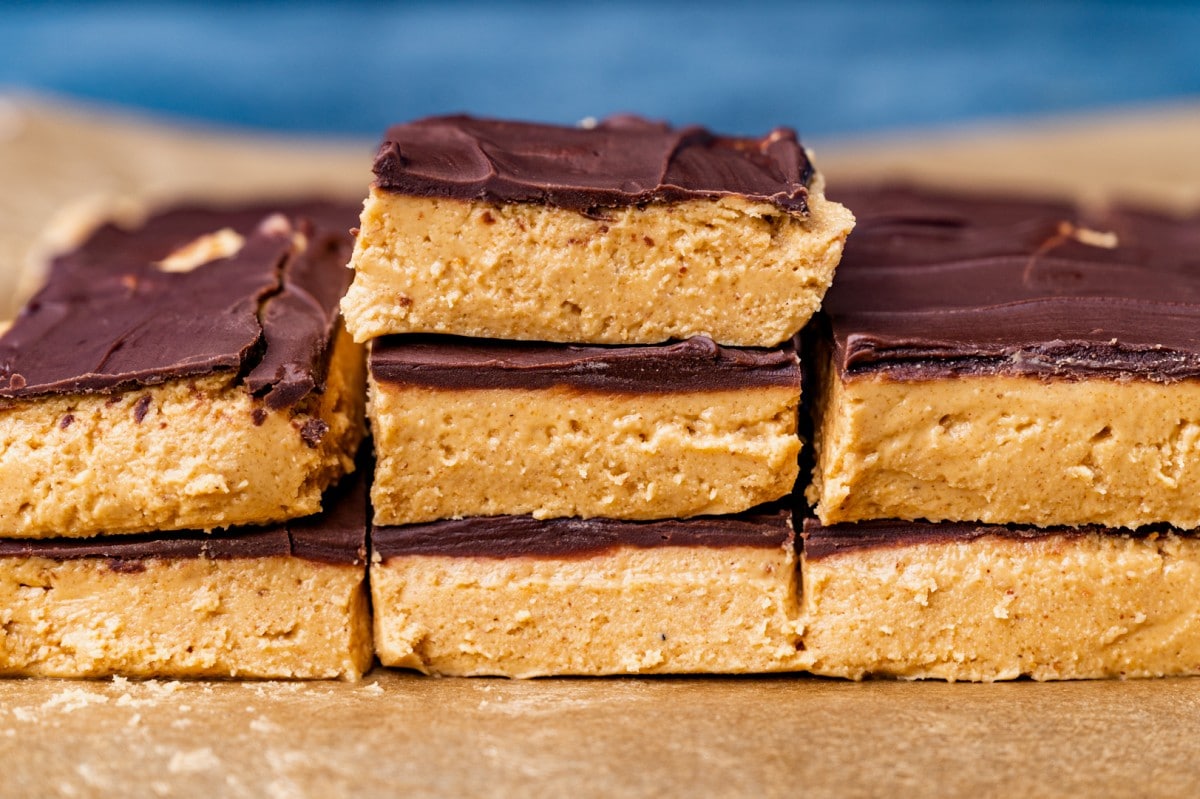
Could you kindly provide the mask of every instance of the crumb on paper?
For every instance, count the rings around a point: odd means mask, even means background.
[[[249,727],[255,732],[266,735],[280,733],[284,729],[279,725],[262,716],[259,716],[250,722]]]
[[[77,765],[76,770],[86,785],[90,787],[105,790],[112,790],[112,783],[111,779],[98,771],[94,765],[85,762]]]
[[[109,700],[107,696],[82,688],[72,688],[53,695],[43,703],[42,709],[48,711],[57,711],[63,713],[70,713],[88,706],[98,704],[107,704]]]
[[[217,769],[221,768],[221,762],[209,747],[204,747],[195,750],[174,752],[168,765],[168,771],[174,774],[195,773]]]
[[[114,704],[118,707],[129,707],[138,708],[155,705],[175,694],[183,684],[179,681],[161,682],[153,679],[142,681],[132,681],[119,677],[113,677],[112,686],[122,692],[116,699]],[[190,708],[186,705],[179,708],[185,711]]]
[[[291,779],[279,778],[268,784],[267,789],[267,795],[272,799],[297,799],[305,795]]]
[[[265,751],[265,759],[272,771],[279,775],[288,776],[295,773],[297,769],[310,764],[311,756],[302,750],[269,748]]]

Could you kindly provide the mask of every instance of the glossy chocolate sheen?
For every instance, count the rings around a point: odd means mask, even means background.
[[[764,387],[789,387],[799,391],[801,375],[794,341],[773,349],[721,347],[706,337],[695,337],[673,344],[642,346],[573,345],[424,335],[382,337],[371,344],[370,373],[379,380],[397,384],[444,389],[541,389],[560,387],[600,393],[672,393]]]
[[[108,392],[222,372],[244,376],[248,388],[274,408],[286,407],[323,388],[331,339],[337,323],[338,303],[351,277],[345,267],[353,242],[348,230],[356,222],[356,207],[322,202],[293,202],[228,208],[183,207],[157,214],[132,231],[110,224],[98,228],[81,247],[52,261],[47,285],[29,302],[10,330],[0,337],[0,397],[19,398],[51,394]],[[246,238],[242,249],[231,257],[215,260],[186,272],[165,272],[157,263],[196,238],[229,227]],[[301,234],[306,248],[295,251],[296,234]]]
[[[1095,376],[1169,381],[1200,377],[1200,217],[1174,218],[1128,208],[1088,213],[1067,204],[1021,199],[964,195],[893,186],[842,188],[835,197],[853,210],[858,221],[823,307],[832,335],[834,362],[842,375],[884,374],[899,380],[934,379],[948,375],[1007,374],[1073,379]]]
[[[318,514],[273,525],[234,528],[207,533],[192,531],[70,539],[0,539],[0,558],[42,558],[60,561],[94,558],[107,559],[116,570],[139,571],[141,561],[149,559],[223,559],[289,557],[337,565],[361,565],[365,563],[367,534],[367,506],[366,483],[369,470],[361,468],[327,491],[323,499],[325,510]]]
[[[1051,537],[1073,538],[1088,535],[1106,535],[1142,538],[1165,535],[1194,536],[1197,531],[1183,531],[1164,525],[1153,525],[1134,530],[1110,528],[1094,525],[1075,527],[1049,527],[1043,528],[1015,525],[993,525],[973,523],[888,520],[876,520],[825,526],[814,518],[806,518],[802,525],[803,555],[810,561],[856,551],[935,544],[968,543],[988,536],[1015,541],[1036,540]]]
[[[376,187],[387,191],[416,196],[504,202],[539,203],[589,213],[613,207],[735,196],[773,204],[791,214],[807,214],[807,188],[814,171],[793,130],[780,128],[760,139],[720,136],[696,126],[673,129],[664,124],[630,116],[615,117],[592,127],[567,127],[456,116],[422,119],[390,128],[375,160]]]
[[[420,555],[455,557],[507,558],[514,557],[581,558],[612,551],[622,547],[649,548],[669,546],[718,548],[747,547],[775,549],[792,546],[794,539],[790,512],[771,506],[764,507],[733,516],[647,521],[629,521],[598,518],[536,520],[529,516],[474,517],[398,527],[375,527],[372,533],[372,549],[383,559]]]

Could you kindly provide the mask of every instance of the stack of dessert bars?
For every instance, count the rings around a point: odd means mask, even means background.
[[[792,131],[778,130],[761,139],[733,138],[626,117],[579,129],[442,116],[391,128],[379,153],[352,260],[356,277],[342,305],[348,331],[369,343],[369,414],[375,449],[371,581],[377,652],[383,664],[448,675],[510,675],[780,671],[797,669],[802,654],[794,539],[788,498],[798,475],[800,366],[793,338],[819,306],[854,220],[844,208],[824,198],[822,184]]]
[[[354,240],[357,208],[317,202],[163,210],[130,225],[103,224],[52,264],[47,284],[0,340],[0,674],[357,678],[373,661],[435,674],[512,676],[809,671],[824,675],[980,680],[1200,673],[1200,261],[1200,224],[1129,208],[1085,209],[1064,203],[891,187],[840,188],[839,203],[825,198],[823,180],[790,130],[744,139],[624,117],[571,128],[455,117],[425,119],[388,130]],[[374,454],[355,459],[369,416]],[[809,411],[813,446],[801,451]]]
[[[85,677],[108,676],[358,677],[372,662],[366,577],[366,485],[347,476],[363,432],[363,355],[339,324],[338,303],[345,288],[354,208],[302,203],[222,209],[191,207],[159,213],[127,227],[103,223],[74,249],[52,261],[48,281],[0,341],[0,674]]]
[[[836,196],[854,209],[859,221],[811,339],[818,384],[815,478],[808,492],[818,517],[805,522],[802,565],[807,668],[824,675],[993,680],[1028,675],[1038,679],[1155,676],[1200,672],[1200,445],[1200,221],[1120,207],[1099,211],[1064,204],[893,187],[846,189]]]

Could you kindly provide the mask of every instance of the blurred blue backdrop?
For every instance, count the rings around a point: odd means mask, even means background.
[[[221,2],[0,4],[0,89],[40,90],[239,126],[304,133],[377,136],[392,121],[452,110],[563,122],[624,111],[754,133],[783,122],[818,137],[1200,97],[1200,10],[1195,4],[1162,2],[825,2],[752,4],[693,2],[502,3],[494,2],[318,3]]]

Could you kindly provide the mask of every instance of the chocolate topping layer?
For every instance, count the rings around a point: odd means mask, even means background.
[[[972,523],[877,520],[824,526],[816,518],[806,518],[803,523],[803,552],[806,559],[812,561],[848,552],[884,548],[895,548],[915,545],[966,542],[989,536],[1017,540],[1032,540],[1050,537],[1075,537],[1093,534],[1127,536],[1142,538],[1171,534],[1192,537],[1197,531],[1182,531],[1162,524],[1133,530],[1097,526],[1040,528],[1014,525],[992,525]]]
[[[291,259],[283,271],[281,291],[265,301],[261,314],[265,349],[260,360],[246,377],[246,386],[256,395],[264,395],[268,407],[279,408],[293,405],[313,391],[323,389],[329,362],[327,355],[338,325],[340,300],[348,287],[351,275],[345,267],[350,257],[352,242],[345,227],[322,227],[308,219],[303,219],[298,227],[307,242],[306,248]]]
[[[218,559],[290,557],[337,565],[360,565],[365,563],[367,520],[366,476],[371,470],[360,468],[356,474],[345,477],[339,485],[328,490],[323,500],[325,510],[319,514],[274,525],[233,528],[208,534],[190,531],[73,539],[0,539],[0,558],[26,558],[37,557],[60,561],[93,558],[108,559],[115,570],[140,571],[140,562],[149,559],[180,559],[201,558]]]
[[[182,207],[153,216],[134,231],[103,225],[79,248],[52,261],[47,285],[32,299],[9,331],[0,338],[0,397],[32,397],[46,394],[108,392],[219,372],[243,374],[248,388],[276,409],[290,405],[322,387],[340,299],[351,277],[345,268],[353,242],[347,232],[356,219],[355,207],[319,202],[289,203],[231,208]],[[228,228],[245,237],[238,253],[180,272],[164,270],[159,265],[167,256],[201,236]],[[306,246],[298,250],[296,233]]]
[[[721,548],[734,547],[778,548],[791,545],[794,538],[790,512],[769,505],[734,516],[689,518],[685,520],[629,521],[598,518],[536,520],[529,516],[475,517],[399,527],[375,527],[372,533],[372,549],[383,559],[416,555],[498,558],[529,556],[554,558],[585,557],[625,547],[648,548],[670,546]]]
[[[1057,378],[1100,376],[1168,381],[1200,377],[1200,218],[1180,219],[1124,208],[1091,215],[1066,204],[1006,198],[989,198],[892,186],[841,190],[837,198],[851,208],[859,220],[823,306],[831,328],[835,364],[844,376],[881,373],[900,380],[934,379],[945,375],[1015,374]]]
[[[647,346],[574,345],[459,338],[449,336],[409,335],[387,337],[373,342],[369,362],[372,375],[381,381],[444,389],[486,389],[509,388],[542,389],[560,385],[583,391],[614,393],[669,393],[776,386],[800,387],[800,369],[794,341],[774,349],[733,348],[720,346],[702,336],[671,344]]]
[[[807,214],[807,189],[814,171],[793,130],[780,127],[761,139],[720,136],[697,126],[677,128],[631,116],[616,117],[589,128],[559,126],[452,116],[424,119],[390,128],[374,162],[377,188],[408,195],[502,202],[540,203],[588,213],[611,207],[734,196],[771,203],[792,214]]]

